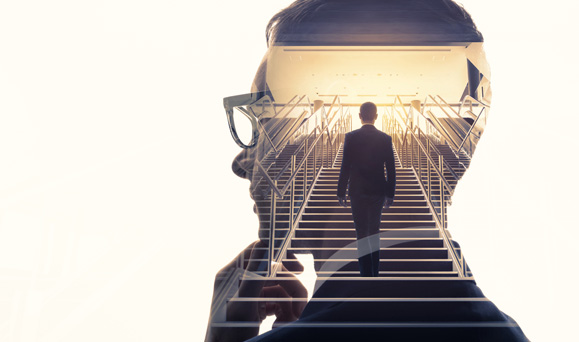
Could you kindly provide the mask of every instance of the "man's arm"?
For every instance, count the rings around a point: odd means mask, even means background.
[[[346,191],[350,176],[351,156],[349,138],[346,134],[344,141],[343,151],[343,155],[339,178],[338,182],[337,195],[339,201],[341,206],[346,206]]]
[[[267,278],[256,274],[264,254],[264,247],[268,245],[262,241],[257,241],[249,246],[235,259],[220,271],[216,277],[214,295],[212,303],[212,309],[205,342],[243,342],[258,335],[260,326],[255,324],[263,321],[267,316],[276,315],[275,324],[294,321],[300,316],[305,307],[306,303],[303,299],[308,297],[307,290],[295,275],[304,271],[303,267],[291,252],[288,252],[288,259],[282,263],[282,274],[275,278]],[[257,301],[225,301],[221,303],[217,302],[218,290],[230,273],[240,270],[241,263],[247,268],[241,270],[246,272],[234,279],[241,279],[235,298],[252,298],[261,297],[274,298],[272,301],[258,303]],[[212,323],[224,323],[219,321],[220,311],[225,312],[226,322],[248,322],[248,327],[222,326],[216,325]],[[275,301],[275,297],[281,299],[279,302]],[[247,259],[250,262],[244,263]]]
[[[395,192],[396,180],[396,170],[394,153],[393,151],[392,138],[388,137],[387,141],[385,162],[387,173],[387,186],[386,193],[387,201],[386,201],[388,205],[391,205],[393,202]]]

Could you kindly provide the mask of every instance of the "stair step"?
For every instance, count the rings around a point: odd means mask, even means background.
[[[380,228],[388,229],[403,228],[435,228],[436,226],[435,222],[431,220],[391,220],[387,221],[381,221]],[[300,228],[330,228],[334,229],[349,228],[354,228],[354,221],[323,221],[302,221],[298,224]]]
[[[444,247],[442,238],[414,238],[410,239],[406,238],[380,238],[380,248],[384,248],[395,247],[399,248],[406,247],[427,247],[440,248]],[[293,238],[291,245],[292,248],[307,247],[312,247],[316,248],[323,247],[329,248],[344,247],[351,244],[353,245],[357,240],[354,238],[333,238],[329,239],[323,238]]]
[[[329,183],[320,181],[316,181],[316,189],[321,190],[331,190],[335,192],[337,188],[337,181],[335,182]],[[400,184],[398,184],[398,180],[396,186],[396,191],[403,190],[415,190],[420,191],[420,186],[418,182],[414,182],[413,184],[404,183]]]
[[[295,236],[301,238],[311,237],[324,238],[341,237],[356,238],[356,232],[354,228],[348,229],[347,228],[341,229],[308,228],[297,228],[295,232]],[[396,229],[382,229],[380,232],[385,234],[387,237],[410,238],[424,238],[428,237],[435,238],[439,238],[439,230],[435,228],[400,228]]]
[[[405,247],[389,247],[380,249],[380,259],[448,259],[448,252],[446,248],[442,247],[435,248]],[[353,247],[348,247],[340,249],[331,248],[313,249],[310,252],[321,259],[330,259],[337,256],[344,258],[356,259],[358,256],[357,248]],[[291,250],[297,253],[301,251],[297,249],[293,248]]]
[[[395,193],[394,203],[397,203],[397,201],[402,201],[413,200],[415,201],[424,200],[424,196],[422,193],[418,194],[414,194],[402,193],[396,192],[398,193]],[[310,198],[313,200],[335,200],[337,203],[337,196],[336,192],[323,194],[317,193],[316,193],[314,189],[314,192]]]
[[[433,219],[431,213],[392,213],[389,209],[385,209],[381,216],[381,220],[392,221],[432,221]],[[332,213],[304,213],[301,220],[304,222],[313,221],[353,221],[353,216],[351,212],[336,212]]]
[[[431,277],[458,277],[458,272],[454,271],[380,271],[380,277],[410,277],[414,278]],[[316,272],[318,277],[327,277],[331,276],[336,277],[359,277],[361,272],[357,271],[341,271],[337,272],[331,271],[320,271]],[[291,272],[279,272],[278,275],[289,275]]]
[[[393,206],[390,207],[390,209],[397,208],[425,207],[427,207],[427,202],[423,199],[421,200],[417,199],[411,200],[401,199],[396,196]],[[338,201],[336,197],[328,199],[320,199],[324,196],[319,196],[313,197],[312,195],[312,199],[308,203],[308,208],[320,207],[324,207],[329,206],[333,207],[338,205]],[[349,207],[344,209],[352,210]]]
[[[351,214],[351,208],[347,207],[345,208],[338,205],[336,200],[336,205],[332,206],[321,206],[323,205],[312,206],[310,205],[305,208],[305,213],[319,214],[324,213],[347,213]],[[389,213],[401,213],[424,214],[430,214],[430,211],[424,202],[424,206],[404,206],[406,207],[395,205],[397,206],[392,206],[388,209],[387,209]]]

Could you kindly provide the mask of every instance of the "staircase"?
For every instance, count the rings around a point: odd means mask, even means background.
[[[312,253],[317,277],[314,293],[298,323],[299,327],[310,329],[311,333],[338,340],[350,333],[355,340],[363,330],[355,329],[372,329],[374,336],[382,336],[397,339],[430,340],[441,340],[455,334],[466,334],[465,340],[470,340],[470,334],[481,327],[509,326],[505,323],[469,321],[469,317],[455,314],[471,310],[483,310],[492,303],[479,291],[471,277],[460,277],[454,267],[416,176],[412,169],[402,167],[396,150],[397,182],[394,205],[383,212],[381,225],[380,277],[359,277],[355,229],[350,208],[344,208],[338,205],[336,193],[342,155],[341,150],[333,164],[322,169],[316,181],[288,251],[295,254]],[[340,311],[338,324],[346,323],[350,329],[339,329],[339,334],[332,323],[320,323],[315,316],[331,307],[347,308]],[[263,303],[280,302],[280,298],[274,297],[243,298],[231,297],[229,303],[252,301]],[[368,321],[361,312],[370,307],[379,308],[379,320]],[[272,280],[279,284],[292,281],[291,272],[281,270]],[[229,322],[218,326],[247,327],[249,322]],[[306,302],[307,298],[282,298],[281,301]],[[243,280],[258,285],[262,280],[249,277]],[[293,263],[294,259],[284,259],[284,263]]]
[[[394,205],[383,212],[381,226],[380,277],[457,277],[457,272],[453,270],[452,260],[448,256],[448,251],[444,246],[423,194],[412,170],[401,167],[396,153],[397,182]],[[295,253],[312,253],[315,260],[315,269],[318,276],[359,277],[356,244],[356,235],[350,207],[344,208],[338,205],[336,192],[341,162],[341,152],[333,167],[324,168],[316,183],[289,250]]]
[[[290,256],[294,254],[312,253],[314,260],[314,267],[317,277],[313,296],[299,321],[303,326],[308,326],[307,315],[333,305],[347,305],[359,303],[372,303],[387,313],[407,310],[411,315],[406,321],[395,315],[377,322],[368,322],[357,316],[343,317],[353,328],[378,327],[400,331],[401,327],[437,327],[443,320],[461,320],[461,318],[432,315],[418,323],[413,315],[423,312],[444,312],[449,306],[472,307],[488,301],[475,285],[470,270],[466,267],[462,274],[457,267],[457,257],[462,258],[460,246],[449,238],[445,220],[436,219],[441,212],[446,212],[445,201],[440,201],[441,180],[430,182],[430,199],[423,187],[428,176],[427,171],[424,150],[421,159],[411,160],[420,153],[417,144],[410,147],[395,149],[397,181],[394,204],[383,211],[380,229],[380,260],[379,277],[360,277],[357,255],[356,233],[350,207],[346,208],[339,206],[336,194],[342,156],[342,145],[333,160],[327,158],[330,154],[323,150],[306,155],[303,140],[297,139],[286,145],[277,155],[268,155],[261,163],[279,188],[287,185],[292,173],[289,163],[311,165],[296,171],[297,176],[291,180],[295,191],[273,200],[271,186],[265,179],[253,179],[261,194],[254,199],[260,210],[260,240],[270,240],[272,221],[275,233],[273,247],[274,257],[281,256],[284,265],[296,264]],[[227,283],[214,303],[211,324],[212,328],[239,329],[259,327],[260,322],[239,322],[226,320],[223,306],[215,305],[221,300],[227,303],[252,303],[306,302],[308,298],[241,297],[236,294],[237,286],[242,282],[263,286],[263,276],[268,276],[268,271],[261,269],[248,274],[243,272],[251,262],[268,263],[266,246],[254,249],[262,252],[257,259],[251,259],[249,249],[238,258],[236,271],[222,272],[215,286]],[[456,154],[443,142],[432,139],[431,159],[437,162],[441,154],[446,162],[441,174],[453,190],[468,165],[468,159]],[[293,272],[279,267],[266,279],[278,284],[293,280]],[[345,289],[354,290],[355,295],[340,295]],[[432,168],[429,176],[435,180],[439,175]],[[330,140],[329,134],[322,139],[322,147]],[[314,141],[310,135],[305,145],[310,146]],[[314,322],[310,327],[323,328]],[[466,322],[464,327],[471,327],[473,323]],[[298,225],[293,224],[292,219],[298,219]]]

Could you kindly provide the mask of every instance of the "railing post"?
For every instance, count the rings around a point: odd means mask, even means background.
[[[269,236],[268,251],[268,255],[267,276],[270,277],[272,276],[272,264],[274,259],[275,243],[275,235],[276,213],[276,204],[277,200],[276,196],[275,189],[272,188],[271,192],[270,211],[270,219]],[[274,180],[275,187],[277,187],[277,180]]]
[[[430,202],[432,197],[432,193],[431,170],[431,166],[430,159],[427,159],[427,187],[428,185],[427,191],[428,199]],[[430,145],[428,142],[427,147],[427,155],[430,156]]]
[[[411,136],[410,138],[411,140],[410,149],[411,147],[411,152],[410,161],[411,167],[414,167],[414,138],[413,140]]]
[[[446,228],[445,207],[444,185],[444,180],[443,182],[444,174],[444,163],[443,165],[444,159],[442,153],[440,156],[439,154],[439,159],[440,181],[440,194],[439,194],[441,206],[441,213],[440,215],[441,219],[442,229],[445,230]]]
[[[294,212],[295,190],[295,177],[293,177],[291,181],[290,203],[289,208],[289,228],[290,230],[293,226],[294,220]],[[295,171],[296,160],[296,156],[294,153],[291,158],[291,171],[290,175],[293,175]]]
[[[313,156],[313,174],[315,175],[316,168],[317,164],[317,154],[318,146],[319,142],[314,145]],[[322,159],[323,157],[323,150],[324,144],[323,146],[324,137],[323,132],[321,138],[322,139],[318,140],[322,142]]]
[[[332,133],[328,135],[328,145],[326,149],[326,163],[321,165],[325,165],[325,167],[330,167],[331,157],[331,156],[333,153],[334,145],[333,147],[332,141],[334,136],[334,132],[332,132]]]
[[[306,148],[304,151],[304,157],[303,175],[303,197],[305,200],[307,193],[307,171],[308,167],[307,142],[306,144]]]
[[[421,173],[422,168],[421,159],[421,154],[422,152],[419,147],[418,150],[418,175],[421,183],[422,181],[422,171]],[[420,129],[418,132],[418,143],[420,143],[421,142],[420,137],[421,139],[420,133]]]
[[[339,138],[339,131],[337,128],[334,133],[335,137],[336,137],[335,140],[334,144],[332,146],[332,153],[330,157],[329,166],[329,167],[333,167],[333,163],[337,154],[339,143],[340,143]]]
[[[334,151],[334,144],[332,144],[332,141],[335,136],[335,131],[332,131],[330,136],[329,137],[327,150],[326,163],[321,165],[325,165],[325,167],[331,167],[332,156]]]

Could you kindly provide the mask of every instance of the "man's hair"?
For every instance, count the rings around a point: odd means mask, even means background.
[[[377,106],[372,102],[364,102],[360,107],[360,116],[363,122],[372,122],[375,120],[375,116],[377,113]]]
[[[266,37],[268,45],[278,44],[287,45],[415,45],[429,45],[426,43],[472,42],[482,42],[483,38],[468,12],[460,5],[451,0],[298,0],[272,17],[266,29]]]

